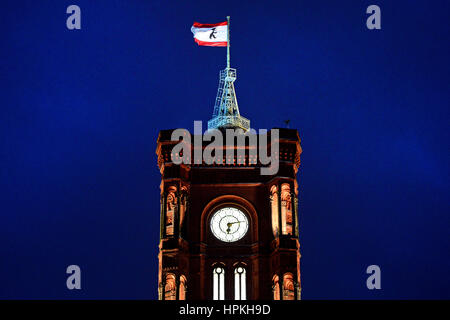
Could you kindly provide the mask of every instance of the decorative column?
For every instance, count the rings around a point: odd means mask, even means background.
[[[166,199],[167,193],[164,191],[161,196],[161,211],[160,230],[160,239],[162,239],[166,237],[165,223],[166,219]]]
[[[272,233],[276,236],[278,232],[278,229],[276,233],[274,231],[273,214],[274,214],[273,209],[273,200],[274,202],[272,191],[271,193],[271,189],[269,192],[269,197],[270,213],[271,213],[270,216],[271,225],[272,229]]]
[[[159,283],[158,286],[158,300],[162,300],[162,290],[161,283]]]
[[[176,293],[175,300],[179,300],[179,293],[180,289],[179,291],[180,283],[180,276],[178,275],[176,275],[175,280],[175,291]]]
[[[174,236],[177,240],[179,237],[179,230],[180,216],[181,198],[181,194],[179,190],[178,189],[175,195],[177,199],[177,204],[174,210],[174,218],[173,216],[174,222],[173,220],[174,226]]]
[[[179,209],[180,207],[179,222],[179,238],[184,238],[184,226],[186,223],[186,192],[185,190],[181,190],[180,193],[180,202]],[[181,219],[181,209],[184,208],[183,217],[183,222]]]
[[[163,275],[161,283],[159,288],[160,296],[160,300],[165,300],[165,289],[166,275]]]
[[[186,191],[184,194],[185,201],[185,205],[184,220],[182,228],[182,236],[183,238],[186,237],[186,229],[189,224],[190,206],[190,198],[188,193]]]
[[[295,283],[295,291],[296,295],[295,299],[297,300],[301,300],[301,289],[300,285],[296,282]]]
[[[291,194],[291,204],[292,210],[291,208],[292,220],[292,236],[296,237],[298,236],[297,231],[297,215],[296,202],[296,198],[295,191],[292,191]],[[294,190],[293,186],[291,186],[291,190]]]
[[[187,293],[187,286],[188,288],[187,284],[187,280],[186,282],[185,280],[183,288],[184,290],[184,300],[188,300]],[[181,285],[181,282],[180,283]]]
[[[282,201],[281,200],[281,185],[279,182],[277,185],[278,207],[278,211],[279,229],[279,236],[283,234],[282,216],[282,212],[281,205]]]

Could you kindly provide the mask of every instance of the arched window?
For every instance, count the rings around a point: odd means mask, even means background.
[[[164,295],[164,299],[167,300],[176,300],[176,282],[175,275],[171,274],[167,274],[165,280]]]
[[[284,183],[281,187],[281,210],[282,230],[282,234],[288,235],[292,235],[293,233],[293,222],[292,201],[291,194],[290,185],[286,183]]]
[[[225,296],[225,272],[224,268],[220,267],[215,267],[213,271],[213,300],[224,300]]]
[[[235,300],[246,300],[246,271],[244,267],[240,266],[239,266],[234,269],[235,284]]]
[[[272,284],[273,296],[273,300],[280,300],[280,291],[279,278],[276,274],[273,278]]]
[[[293,300],[295,299],[294,288],[294,282],[293,275],[290,273],[286,273],[283,277],[283,300]]]
[[[178,203],[176,193],[177,189],[174,185],[168,188],[168,190],[166,207],[166,211],[165,226],[166,231],[165,231],[167,236],[173,236],[174,234],[174,223],[175,215]]]
[[[179,293],[179,300],[186,300],[186,295],[187,281],[185,276],[183,275],[181,276],[180,276]]]
[[[276,237],[279,231],[279,227],[278,202],[278,193],[277,186],[272,186],[270,192],[271,209],[272,223],[272,227],[273,235]]]

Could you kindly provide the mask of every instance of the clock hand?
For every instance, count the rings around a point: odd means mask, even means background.
[[[237,221],[235,222],[227,223],[227,226],[231,226],[232,224],[241,223],[245,221]]]
[[[230,228],[233,224],[245,222],[243,221],[238,221],[234,222],[228,222],[227,225],[227,230],[226,228],[227,234],[229,234],[231,230]]]

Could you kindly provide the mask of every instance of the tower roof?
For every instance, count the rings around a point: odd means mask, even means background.
[[[236,79],[236,69],[228,67],[220,71],[219,85],[214,108],[212,119],[208,121],[208,129],[227,128],[240,128],[247,132],[250,128],[250,120],[240,115],[234,86],[234,82]]]

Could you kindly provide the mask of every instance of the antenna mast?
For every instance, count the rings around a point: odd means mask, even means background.
[[[238,107],[234,85],[234,81],[236,80],[236,69],[230,68],[230,17],[227,15],[227,67],[223,70],[220,71],[219,85],[214,108],[212,119],[208,121],[208,129],[227,128],[240,128],[247,132],[250,128],[250,120],[247,119],[241,116]]]
[[[227,69],[231,68],[230,67],[230,16],[227,16],[227,49]]]

